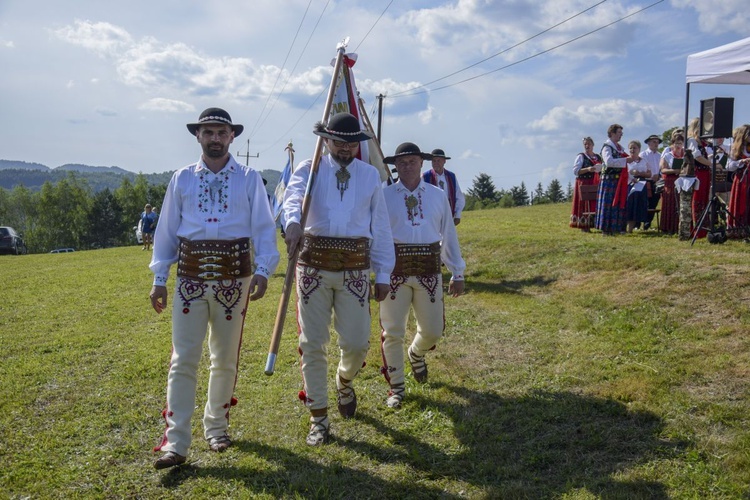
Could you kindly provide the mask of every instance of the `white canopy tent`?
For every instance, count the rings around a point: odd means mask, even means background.
[[[750,84],[750,37],[688,56],[687,61],[686,80],[687,84],[695,83],[718,84]]]
[[[685,131],[688,132],[690,93],[690,87],[691,83],[714,84],[735,84],[746,85],[750,84],[750,37],[691,55],[687,57],[686,78]],[[713,201],[715,197],[715,181],[716,161],[714,156],[712,171],[710,195],[711,201],[709,205],[710,210],[711,231],[709,235],[710,242],[714,231],[715,207]],[[718,243],[723,243],[727,236],[722,239],[712,241]],[[700,222],[704,222],[705,212]],[[692,240],[694,243],[698,231]]]
[[[690,87],[691,83],[714,84],[737,84],[746,85],[750,84],[750,37],[690,55],[687,59],[686,80],[685,130],[687,131],[689,108]]]

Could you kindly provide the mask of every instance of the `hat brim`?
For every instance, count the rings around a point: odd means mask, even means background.
[[[238,137],[244,131],[244,126],[240,124],[229,124],[225,122],[217,121],[206,121],[199,123],[190,123],[186,124],[187,128],[192,135],[196,136],[198,130],[201,125],[213,124],[226,125],[230,126],[234,133],[235,137]]]
[[[435,158],[442,158],[447,160],[452,158],[447,156],[441,155],[430,155],[433,157],[430,159]]]
[[[658,140],[659,144],[663,143],[662,139],[656,136],[651,136],[645,140],[644,139],[644,143],[647,143],[652,140]]]
[[[314,134],[324,138],[337,141],[341,141],[349,143],[366,141],[372,138],[373,134],[363,130],[358,133],[359,134],[353,135],[340,136],[338,135],[332,134],[322,131],[313,131]]]
[[[408,152],[404,153],[383,158],[383,162],[386,164],[395,164],[395,162],[398,158],[406,156],[420,156],[424,160],[432,160],[434,156],[428,153],[418,152],[420,153],[414,152]]]

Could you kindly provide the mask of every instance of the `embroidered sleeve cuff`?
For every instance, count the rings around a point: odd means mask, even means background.
[[[460,274],[456,275],[454,275],[451,277],[451,281],[464,281],[464,276]]]
[[[155,275],[153,283],[154,286],[165,286],[166,288],[168,277],[168,275]]]
[[[271,273],[270,272],[266,267],[258,265],[255,271],[255,274],[265,277],[267,279],[269,278]]]

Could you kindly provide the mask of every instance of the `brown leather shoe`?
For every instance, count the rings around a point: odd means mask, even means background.
[[[425,359],[425,355],[420,357],[413,354],[410,347],[407,351],[408,357],[411,367],[414,378],[418,383],[426,383],[428,376],[428,370],[427,365]]]
[[[352,386],[345,386],[337,390],[337,404],[338,410],[342,417],[346,419],[354,417],[357,407],[357,396]]]
[[[186,457],[171,451],[168,451],[154,462],[154,467],[158,470],[180,465],[186,463]]]
[[[222,452],[224,451],[233,444],[231,440],[227,435],[222,435],[224,436],[214,437],[209,439],[209,446],[212,451],[217,452]]]
[[[318,446],[328,443],[330,435],[327,415],[320,418],[311,417],[311,426],[308,434],[306,438],[306,444],[310,446]]]

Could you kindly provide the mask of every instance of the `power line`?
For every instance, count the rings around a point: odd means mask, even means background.
[[[465,71],[491,59],[505,53],[546,33],[587,12],[604,3],[609,0],[603,0],[580,12],[534,35],[503,50],[464,68],[432,81],[410,89],[393,94],[392,97],[433,84]]]
[[[259,125],[262,116],[274,91],[288,59],[293,47],[300,32],[302,26],[312,3],[312,0],[310,0],[301,20],[287,53],[270,92],[269,93],[262,109],[259,114],[255,123],[249,134],[250,139],[253,136],[256,129]]]
[[[386,12],[392,4],[394,0],[391,0],[389,3],[382,12],[378,18],[368,31],[360,42],[354,50],[354,52],[358,52],[357,51],[364,41],[366,40],[370,33],[375,27]]]
[[[298,65],[308,46],[331,0],[328,0],[320,14],[313,29],[308,38],[306,43],[285,82],[282,88],[277,95],[271,107],[259,126],[262,126],[270,115],[273,109],[281,96]]]
[[[398,94],[393,94],[389,97],[407,97],[437,91],[471,81],[516,65],[552,51],[585,37],[602,30],[642,12],[664,1],[665,0],[659,0],[641,9],[619,19],[593,30],[550,48],[509,64],[501,67],[454,83],[431,89],[405,94],[409,91],[403,91]]]
[[[280,141],[288,135],[297,125],[302,119],[313,107],[324,93],[326,89],[324,88],[315,98],[309,107],[302,114],[288,130],[265,149],[262,152],[264,153],[272,148]],[[359,48],[375,27],[383,16],[393,3],[394,0],[391,0],[389,3],[381,13],[377,20],[373,24],[360,42],[354,50],[354,53]],[[329,0],[323,10],[324,13],[330,1]],[[318,20],[318,24],[323,14],[322,12]],[[281,91],[277,97],[277,101],[280,96]],[[305,48],[308,47],[306,43]],[[315,27],[317,28],[317,22]],[[308,39],[309,44],[310,39]],[[286,82],[284,87],[285,89]],[[299,62],[299,58],[297,62]],[[296,63],[295,66],[296,69]],[[282,90],[283,93],[283,87]]]

